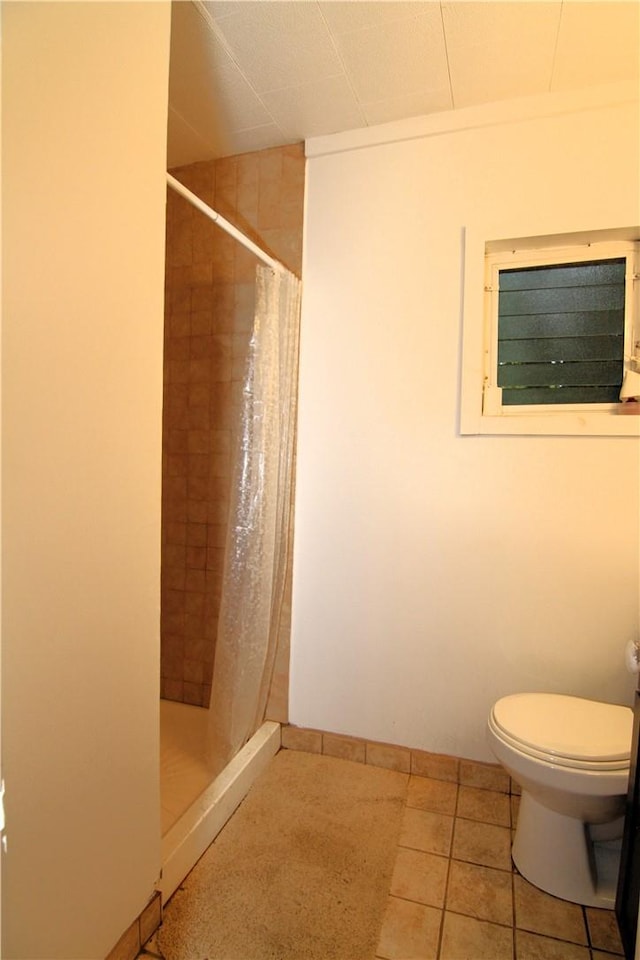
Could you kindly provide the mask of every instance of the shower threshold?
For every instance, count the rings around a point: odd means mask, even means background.
[[[204,786],[195,798],[176,818],[163,808],[162,871],[158,886],[162,894],[163,904],[167,901],[235,811],[254,782],[280,748],[280,724],[266,720],[248,742],[214,780]],[[167,712],[182,708],[182,704],[168,704],[164,700],[161,705],[165,722]],[[203,767],[195,757],[196,776],[203,778]],[[187,723],[194,720],[186,711]],[[167,827],[167,814],[173,823]],[[202,708],[190,708],[198,712]],[[163,766],[167,760],[163,755]],[[196,717],[196,724],[202,722]]]

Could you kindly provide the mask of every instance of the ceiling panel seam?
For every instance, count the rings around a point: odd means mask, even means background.
[[[250,88],[254,96],[260,103],[270,118],[272,123],[277,127],[283,137],[286,137],[285,132],[272,113],[244,71],[232,48],[227,41],[223,33],[213,19],[201,0],[191,0],[192,4],[203,19],[207,27],[225,51],[234,64],[239,73]]]
[[[456,107],[452,80],[447,37],[447,32],[445,26],[442,0],[440,0],[439,9],[440,7],[440,18],[442,27],[444,47],[447,70],[448,81],[452,107],[454,110]]]
[[[353,82],[341,52],[319,2],[315,2],[327,32],[328,36],[339,60],[342,66],[343,74],[347,82],[360,117],[365,126],[369,125],[360,100],[358,96]]]

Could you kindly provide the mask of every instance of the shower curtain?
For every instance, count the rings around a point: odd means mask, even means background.
[[[247,360],[233,477],[209,719],[209,761],[214,775],[221,771],[263,722],[277,645],[283,601],[287,566],[291,545],[294,447],[297,401],[300,281],[289,271],[258,267],[256,273],[256,301],[254,325]]]

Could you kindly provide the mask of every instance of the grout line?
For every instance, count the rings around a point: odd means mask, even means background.
[[[461,916],[476,920],[480,923],[485,923],[500,927],[509,930],[516,930],[511,924],[492,919],[490,920],[485,917],[478,917],[477,915],[469,913],[465,913],[460,910],[448,909],[447,912],[457,916]],[[559,941],[562,942],[569,942],[567,941]]]
[[[582,915],[586,933],[587,939],[587,945],[591,953],[595,948],[593,944],[592,945],[591,933],[585,906],[581,904]]]
[[[509,808],[509,828],[510,850],[509,850],[511,865],[511,880],[512,910],[512,947],[514,960],[517,960],[516,925],[516,902],[515,879],[514,865],[511,856],[511,852],[513,840],[513,818],[512,797],[511,790],[512,784],[510,779],[508,798]]]
[[[450,853],[448,858],[447,873],[446,877],[444,895],[438,940],[436,957],[439,958],[441,954],[444,931],[444,923],[448,907],[447,907],[449,892],[449,885],[451,874],[451,868],[452,858],[451,854],[453,849],[453,839],[455,828],[455,814],[454,816],[454,822],[452,830]],[[458,790],[456,793],[456,808],[457,806],[457,800]]]
[[[449,892],[449,886],[451,874],[451,867],[453,856],[454,839],[456,826],[457,813],[460,794],[460,784],[456,784],[455,800],[453,812],[453,820],[450,841],[448,861],[443,903],[438,939],[436,957],[440,958],[441,954],[444,934],[444,928]]]
[[[513,931],[512,938],[513,954],[514,960],[517,960],[516,929],[517,931],[516,922],[516,902],[515,879],[515,874],[512,867],[511,874],[512,909],[512,927]]]

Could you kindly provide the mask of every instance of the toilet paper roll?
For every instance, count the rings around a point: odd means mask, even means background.
[[[625,649],[625,660],[628,671],[636,674],[640,673],[640,644],[636,641],[629,641]]]

